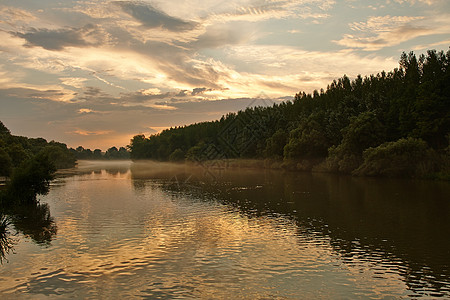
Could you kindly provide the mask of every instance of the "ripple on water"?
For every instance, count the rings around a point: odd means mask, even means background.
[[[35,245],[22,243],[17,248],[18,258],[0,270],[0,295],[55,296],[81,298],[131,298],[135,297],[158,298],[244,298],[248,299],[349,298],[368,298],[424,296],[449,295],[449,278],[436,276],[429,268],[413,266],[381,246],[387,240],[374,246],[363,239],[339,239],[331,235],[332,229],[319,218],[297,220],[285,214],[267,209],[264,213],[254,208],[242,212],[239,206],[224,204],[214,198],[204,199],[196,193],[167,192],[159,181],[142,181],[137,189],[130,180],[119,176],[110,181],[104,172],[65,180],[64,184],[57,183],[45,199],[50,202],[58,228],[57,237],[47,252]],[[261,185],[251,185],[258,188],[238,188],[232,192],[261,192]]]

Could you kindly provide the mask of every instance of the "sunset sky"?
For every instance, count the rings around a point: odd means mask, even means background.
[[[396,68],[401,51],[424,53],[427,49],[448,50],[450,43],[450,0],[295,0],[227,0],[133,1],[77,0],[1,0],[0,8],[0,119],[14,134],[60,141],[71,147],[100,148],[104,150],[112,146],[125,146],[133,135],[141,133],[148,135],[169,127],[216,119],[226,113],[264,102],[278,102],[290,99],[298,92],[324,88],[333,80],[345,74],[352,78],[359,74],[366,75]]]

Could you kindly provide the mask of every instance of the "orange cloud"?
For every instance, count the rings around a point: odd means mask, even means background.
[[[68,132],[68,133],[80,135],[85,136],[100,135],[104,135],[112,133],[114,131],[108,130],[104,130],[90,131],[78,129],[77,130],[70,132]]]

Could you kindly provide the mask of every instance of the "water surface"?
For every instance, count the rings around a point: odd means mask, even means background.
[[[64,298],[162,298],[171,299],[194,298],[296,299],[325,298],[373,298],[450,297],[450,227],[448,223],[450,212],[449,183],[424,181],[354,178],[322,174],[290,173],[262,170],[216,170],[148,164],[130,166],[130,162],[112,163],[97,163],[84,161],[78,168],[60,173],[52,185],[49,194],[41,198],[40,206],[26,209],[15,221],[14,254],[9,253],[0,268],[0,298],[38,298],[53,296]]]

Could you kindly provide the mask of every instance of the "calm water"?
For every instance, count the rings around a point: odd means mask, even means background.
[[[25,208],[15,214],[10,236],[14,243],[14,253],[8,253],[0,268],[0,299],[38,299],[47,297],[112,299],[149,298],[308,299],[445,297],[450,298],[450,184],[441,182],[352,178],[319,174],[286,173],[271,171],[221,171],[199,168],[195,170],[183,167],[157,166],[153,164],[139,165],[105,163],[81,162],[79,168],[59,174],[47,196],[41,197],[41,205]]]

